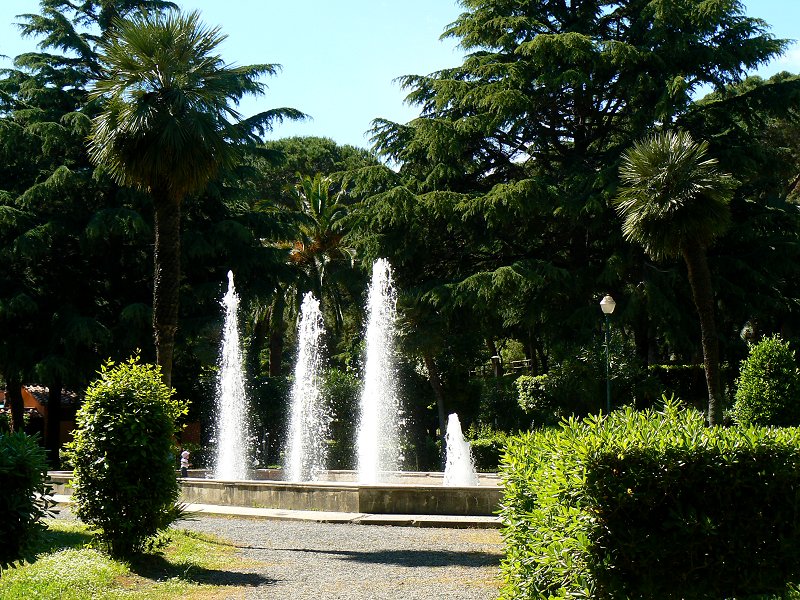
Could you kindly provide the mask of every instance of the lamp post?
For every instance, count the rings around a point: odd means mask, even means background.
[[[600,302],[600,306],[602,311],[605,316],[605,332],[606,362],[607,389],[606,408],[608,414],[611,410],[611,393],[610,370],[610,358],[609,354],[610,340],[610,323],[609,318],[615,309],[616,303],[610,295],[606,295]]]

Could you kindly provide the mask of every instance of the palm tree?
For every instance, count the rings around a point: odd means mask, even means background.
[[[271,213],[285,217],[287,226],[276,246],[288,251],[288,278],[275,292],[270,312],[270,375],[277,375],[280,371],[280,361],[283,349],[283,337],[286,331],[285,312],[287,308],[298,310],[303,294],[310,290],[333,317],[333,331],[338,334],[344,320],[344,304],[343,291],[348,293],[353,277],[357,275],[354,267],[355,251],[346,245],[344,240],[346,232],[344,222],[349,207],[344,203],[345,189],[334,190],[336,186],[334,180],[319,173],[312,176],[298,174],[296,184],[287,187],[280,201],[267,207]]]
[[[730,222],[729,203],[733,192],[734,182],[730,175],[720,172],[715,159],[707,157],[708,144],[704,142],[696,143],[687,132],[671,131],[657,134],[637,144],[623,155],[620,171],[622,185],[615,203],[617,212],[623,220],[622,230],[624,238],[641,246],[647,255],[656,260],[667,260],[682,256],[686,264],[694,301],[699,316],[705,372],[708,391],[708,420],[710,425],[718,423],[721,415],[718,343],[714,315],[714,301],[707,255],[708,246],[726,230]]]
[[[266,87],[258,81],[262,75],[275,73],[280,66],[269,64],[235,67],[227,65],[215,51],[225,37],[218,28],[210,28],[201,23],[197,12],[186,14],[171,12],[138,14],[129,20],[115,19],[112,36],[101,44],[100,59],[104,66],[104,74],[95,84],[91,97],[103,101],[101,112],[93,121],[89,150],[92,162],[103,165],[118,183],[147,190],[153,198],[155,231],[153,320],[157,358],[166,385],[171,383],[172,359],[177,328],[180,269],[180,213],[182,199],[202,190],[221,169],[231,168],[240,157],[239,147],[245,142],[254,142],[276,120],[303,118],[303,114],[293,109],[274,109],[243,120],[234,108],[245,94],[262,94]]]
[[[306,285],[318,298],[322,299],[329,270],[333,265],[343,262],[351,267],[354,259],[354,251],[342,244],[344,233],[341,220],[348,215],[348,209],[342,201],[344,190],[332,195],[331,190],[333,183],[331,179],[317,173],[313,178],[307,175],[299,177],[292,194],[298,218],[296,236],[292,243],[289,260],[303,271],[307,279]],[[336,310],[337,324],[341,317],[337,303]]]

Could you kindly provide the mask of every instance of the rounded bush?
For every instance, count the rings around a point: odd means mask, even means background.
[[[0,434],[0,506],[0,570],[26,557],[38,532],[43,526],[41,519],[49,514],[50,500],[48,496],[51,488],[46,484],[47,468],[45,452],[36,439],[21,432]]]
[[[765,338],[750,347],[749,355],[741,364],[733,410],[734,420],[741,425],[754,425],[791,426],[800,425],[800,376],[794,352],[778,335]]]
[[[75,478],[73,497],[78,517],[85,522],[101,529],[99,537],[114,555],[126,555],[144,550],[148,543],[179,516],[175,506],[179,493],[173,460],[176,419],[187,412],[185,402],[170,398],[173,392],[162,383],[159,366],[138,363],[140,358],[136,357],[118,366],[110,362],[103,366],[99,378],[88,387],[84,404],[77,413],[75,439],[70,445]]]

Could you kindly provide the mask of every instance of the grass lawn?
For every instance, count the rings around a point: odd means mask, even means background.
[[[222,587],[228,595],[245,582],[237,582],[236,576],[243,575],[226,570],[236,550],[225,541],[183,530],[171,530],[169,543],[160,555],[147,555],[129,563],[113,559],[91,546],[91,535],[86,526],[80,523],[51,520],[37,550],[37,560],[6,571],[0,577],[0,597],[5,600],[18,599],[66,600],[115,599],[182,599],[209,600],[220,596]]]

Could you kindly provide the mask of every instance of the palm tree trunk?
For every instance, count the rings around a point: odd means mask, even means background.
[[[687,267],[689,280],[691,286],[694,302],[698,312],[701,330],[701,339],[704,361],[704,366],[708,392],[708,423],[712,426],[721,422],[721,392],[719,368],[719,349],[714,314],[714,300],[709,267],[705,248],[695,241],[685,245],[682,251]]]
[[[157,358],[157,363],[161,367],[162,379],[167,386],[171,388],[171,380],[175,339],[177,330],[180,275],[180,204],[165,194],[154,194],[155,215],[154,286],[153,306],[154,310],[153,320]]]

